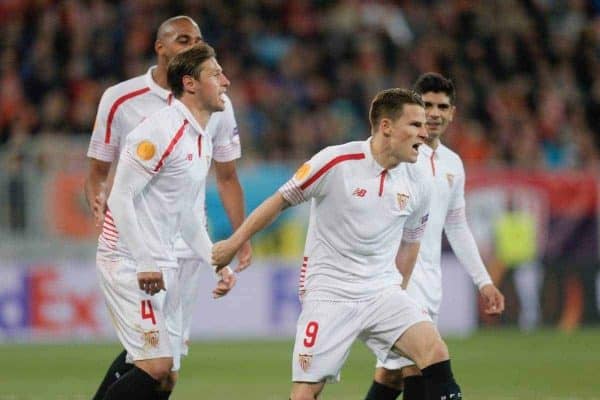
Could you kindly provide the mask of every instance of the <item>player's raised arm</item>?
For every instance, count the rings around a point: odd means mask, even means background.
[[[218,242],[213,246],[212,255],[212,263],[218,267],[222,267],[229,264],[241,246],[246,242],[256,233],[260,231],[272,223],[279,215],[282,211],[290,205],[279,191],[271,196],[255,209],[238,229],[234,233],[231,237],[223,241]]]

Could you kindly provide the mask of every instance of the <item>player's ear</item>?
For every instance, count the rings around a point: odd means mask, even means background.
[[[456,106],[452,105],[451,104],[450,111],[448,119],[449,122],[452,122],[456,110]]]
[[[161,41],[157,39],[155,42],[154,47],[155,53],[160,55],[164,46]]]
[[[390,131],[391,129],[391,120],[388,118],[382,118],[379,125],[380,130],[382,133],[384,137],[389,138],[391,135]]]
[[[189,75],[184,75],[182,78],[182,82],[184,91],[189,92],[194,92],[194,80],[193,76]]]

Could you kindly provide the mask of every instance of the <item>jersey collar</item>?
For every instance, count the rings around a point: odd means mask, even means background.
[[[172,95],[170,91],[163,88],[157,84],[154,80],[152,76],[152,71],[157,67],[152,65],[148,70],[145,76],[145,81],[147,85],[151,90],[155,94],[159,96],[159,97],[167,102]]]
[[[439,159],[440,150],[444,147],[442,143],[439,143],[437,149],[433,150],[430,146],[425,143],[419,147],[419,152],[423,155],[429,158],[433,157],[432,156],[432,154],[435,159]]]
[[[177,108],[198,134],[204,135],[204,131],[200,125],[190,111],[182,102],[177,99],[173,99],[172,105]]]

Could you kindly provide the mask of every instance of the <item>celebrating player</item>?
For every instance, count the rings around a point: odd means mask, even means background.
[[[131,131],[145,118],[172,103],[173,96],[168,87],[167,68],[170,60],[177,54],[203,41],[199,28],[191,18],[186,16],[176,16],[163,22],[158,29],[155,45],[158,63],[145,74],[120,83],[107,89],[101,99],[88,152],[90,164],[85,187],[87,198],[98,225],[102,225],[106,208],[106,200],[109,190],[109,173],[125,142],[127,134]],[[229,99],[224,94],[225,111],[212,113],[205,131],[211,138],[217,185],[223,203],[233,227],[239,226],[244,219],[244,208],[243,193],[236,173],[235,160],[241,156],[240,142],[232,105]],[[182,320],[167,321],[171,331],[182,335],[182,353],[186,354],[192,313],[198,298],[201,266],[208,264],[210,255],[196,256],[180,238],[176,242],[176,251],[179,267],[180,288],[182,299]],[[100,400],[110,385],[134,365],[126,362],[126,351],[115,357],[93,399]],[[251,250],[249,243],[245,243],[238,255],[239,263],[237,269],[242,270],[250,264]],[[196,219],[204,219],[204,186],[194,206]],[[204,155],[210,155],[207,148]]]
[[[400,275],[396,269],[396,263],[410,272],[418,253],[420,240],[427,222],[431,187],[421,168],[417,168],[418,149],[427,137],[424,105],[420,96],[411,90],[389,89],[379,93],[372,102],[370,112],[372,135],[370,139],[325,148],[302,166],[290,180],[255,210],[229,239],[215,244],[213,248],[213,264],[226,266],[241,245],[275,219],[284,208],[311,200],[311,213],[299,286],[302,303],[302,311],[298,321],[293,357],[292,400],[317,399],[326,382],[336,381],[353,342],[360,337],[379,359],[385,360],[395,351],[408,356],[422,369],[428,388],[435,399],[458,398],[460,390],[452,375],[447,347],[440,337],[426,310],[421,308],[401,289]]]

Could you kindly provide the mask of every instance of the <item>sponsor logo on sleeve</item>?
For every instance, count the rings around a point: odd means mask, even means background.
[[[137,156],[143,161],[147,161],[153,158],[156,152],[156,146],[151,141],[147,140],[142,140],[138,145],[136,151]]]
[[[294,176],[295,179],[299,181],[304,180],[309,174],[311,170],[311,167],[309,163],[304,163],[296,172]]]

